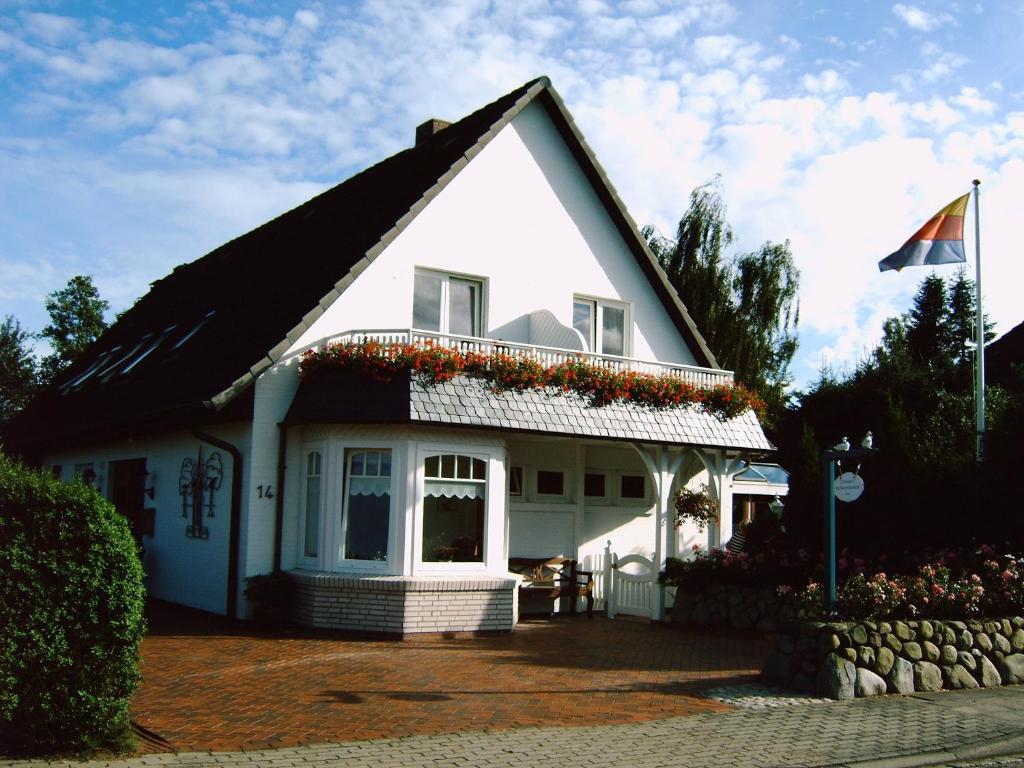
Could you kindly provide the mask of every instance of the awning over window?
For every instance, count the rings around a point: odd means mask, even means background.
[[[424,495],[430,497],[435,497],[481,499],[485,498],[485,483],[469,483],[438,480],[426,480],[424,484]]]
[[[355,477],[350,479],[350,495],[359,496],[384,496],[390,493],[391,478],[387,477]]]

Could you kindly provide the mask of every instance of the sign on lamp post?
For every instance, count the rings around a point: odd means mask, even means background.
[[[825,450],[822,455],[822,464],[824,479],[825,509],[825,541],[826,563],[825,608],[827,618],[835,618],[837,601],[836,596],[837,563],[836,556],[836,499],[849,503],[860,497],[864,489],[864,482],[859,473],[845,472],[837,479],[835,475],[835,465],[845,460],[865,458],[873,453],[870,431],[859,448],[851,448],[846,438],[839,444],[833,448]]]

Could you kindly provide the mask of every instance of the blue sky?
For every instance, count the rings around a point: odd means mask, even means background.
[[[822,363],[850,366],[878,341],[882,320],[905,310],[925,268],[879,275],[876,262],[903,243],[934,212],[982,178],[982,245],[986,309],[1003,332],[1022,321],[1020,247],[1012,232],[1020,218],[1024,185],[1024,80],[1019,42],[1024,38],[1024,7],[1020,3],[635,1],[623,2],[471,2],[230,3],[0,2],[0,316],[12,313],[31,331],[45,325],[44,297],[78,273],[91,274],[115,311],[126,308],[162,275],[411,143],[414,127],[428,117],[457,118],[541,73],[550,76],[637,221],[671,234],[692,188],[720,173],[738,251],[789,238],[801,273],[801,348],[793,371],[799,385],[813,379]]]

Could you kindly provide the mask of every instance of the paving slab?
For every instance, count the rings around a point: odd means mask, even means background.
[[[932,696],[893,696],[817,705],[812,703],[763,709],[701,714],[640,723],[466,732],[225,753],[183,753],[175,755],[147,755],[119,761],[59,762],[50,765],[114,768],[143,768],[154,765],[188,768],[262,767],[271,768],[344,766],[350,768],[402,765],[531,768],[550,761],[561,768],[662,766],[763,768],[845,766],[860,768],[920,768],[927,765],[964,765],[990,757],[1024,750],[1024,700],[1019,687],[977,691],[955,691]],[[41,768],[45,761],[0,762],[2,768]]]

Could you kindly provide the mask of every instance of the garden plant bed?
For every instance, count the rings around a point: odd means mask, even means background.
[[[791,689],[841,699],[893,693],[986,687],[1024,683],[1024,618],[1016,616],[1002,619],[818,622],[805,622],[791,630],[779,634],[761,672],[765,679]]]

